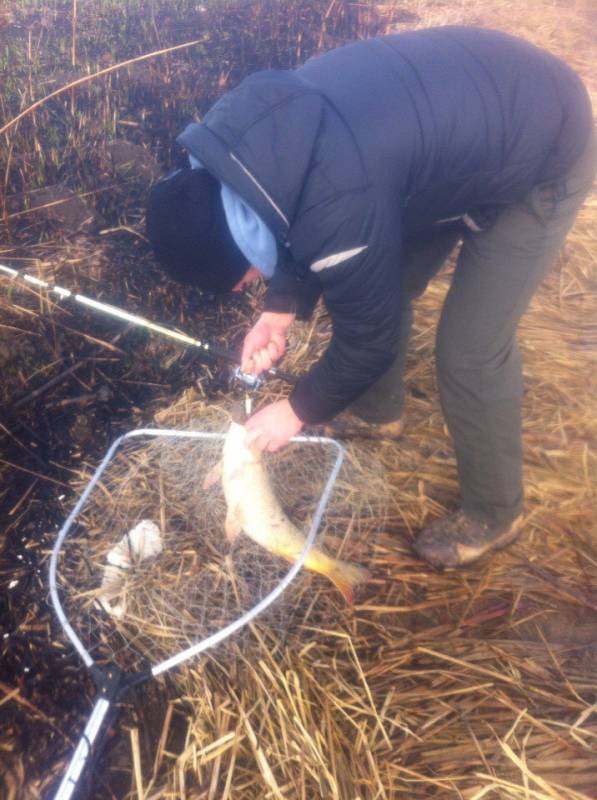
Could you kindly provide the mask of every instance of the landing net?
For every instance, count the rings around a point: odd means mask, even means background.
[[[199,423],[206,434],[219,434],[211,438],[134,438],[124,441],[92,490],[59,550],[56,573],[57,587],[66,618],[95,663],[112,663],[129,672],[160,662],[219,631],[257,605],[280,584],[291,565],[242,534],[230,545],[224,533],[226,506],[220,480],[210,488],[204,488],[204,479],[220,460],[229,417],[220,413],[211,418],[204,415]],[[290,520],[305,537],[339,452],[332,442],[294,442],[278,453],[265,456],[266,467],[276,495]],[[336,482],[314,544],[330,555],[367,567],[372,541],[361,538],[362,503],[381,520],[381,493],[376,501],[370,473],[362,474],[355,459],[349,458]],[[259,622],[280,630],[301,622],[331,603],[341,607],[345,601],[325,578],[302,571],[280,598],[259,616]]]

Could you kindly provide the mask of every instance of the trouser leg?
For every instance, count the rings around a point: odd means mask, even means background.
[[[400,335],[398,352],[392,365],[376,383],[351,405],[349,410],[356,416],[370,423],[382,424],[398,420],[402,413],[405,396],[403,376],[413,315],[411,304],[414,299],[423,293],[429,281],[439,270],[462,234],[459,229],[451,228],[439,231],[427,236],[424,240],[415,240],[404,243],[402,264],[402,300],[400,308]]]
[[[468,516],[488,523],[506,523],[515,518],[522,509],[521,397],[522,393],[521,363],[515,339],[517,325],[533,294],[553,263],[589,189],[594,168],[594,148],[590,147],[564,180],[535,187],[522,201],[504,209],[492,229],[465,237],[449,292],[442,312],[437,335],[436,359],[443,412],[455,445],[463,509]]]

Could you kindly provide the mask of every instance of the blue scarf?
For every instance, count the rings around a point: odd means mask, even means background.
[[[277,261],[277,248],[274,236],[259,215],[241,199],[239,195],[227,185],[221,184],[221,196],[228,226],[234,241],[248,261],[258,269],[265,278],[271,278]],[[203,168],[201,162],[189,153],[189,161],[193,169]]]

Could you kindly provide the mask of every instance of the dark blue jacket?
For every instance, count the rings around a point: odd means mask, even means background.
[[[398,344],[401,246],[407,237],[420,237],[440,220],[518,201],[534,184],[561,176],[581,153],[590,133],[592,110],[580,78],[555,57],[507,34],[477,28],[446,27],[398,34],[354,43],[312,59],[296,71],[265,71],[251,76],[217,102],[200,124],[190,124],[178,140],[218,178],[232,187],[258,212],[276,236],[279,251],[277,268],[266,295],[266,308],[308,316],[321,292],[331,317],[334,331],[328,350],[292,391],[290,402],[301,420],[313,423],[331,418],[371,385],[391,364]]]

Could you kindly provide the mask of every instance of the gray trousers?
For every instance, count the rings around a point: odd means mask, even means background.
[[[595,138],[563,179],[535,186],[522,200],[503,209],[490,229],[475,233],[452,229],[438,231],[422,241],[408,242],[404,248],[404,279],[400,349],[393,365],[374,386],[350,406],[352,413],[374,424],[398,420],[405,400],[403,374],[412,319],[411,301],[423,292],[461,237],[462,243],[453,279],[442,310],[436,337],[436,364],[442,409],[455,447],[463,510],[473,519],[498,524],[511,522],[521,511],[523,502],[521,427],[522,369],[516,338],[517,325],[530,300],[556,258],[562,244],[590,188],[595,170]]]

